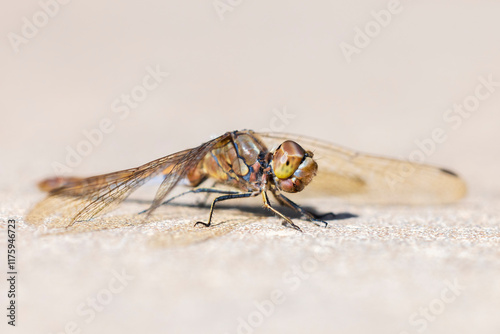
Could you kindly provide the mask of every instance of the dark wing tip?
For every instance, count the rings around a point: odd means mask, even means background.
[[[442,168],[440,168],[440,171],[447,174],[458,178],[459,176],[454,172],[450,170]]]

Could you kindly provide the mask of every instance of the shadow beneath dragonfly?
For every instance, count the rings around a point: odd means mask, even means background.
[[[326,221],[334,221],[360,217],[358,215],[347,212],[335,213],[330,212],[325,214],[319,214],[317,213],[313,210],[309,209],[309,207],[304,207],[305,209],[317,217],[317,219],[323,220]]]
[[[239,210],[239,211],[260,216],[268,216],[271,214],[269,210],[261,206],[241,205],[240,204],[232,205],[226,203],[216,205],[214,212],[215,215],[217,211],[230,210]],[[303,209],[311,213],[318,219],[326,221],[338,221],[358,217],[358,215],[347,212],[333,213],[332,212],[326,213],[317,213],[311,206],[302,206]],[[166,205],[162,205],[156,210],[167,208],[170,206],[175,207],[198,208],[206,208],[208,213],[210,206],[205,203],[189,203],[171,202]],[[288,207],[277,204],[273,206],[285,215],[293,219],[301,218],[301,215],[296,211]],[[150,200],[132,199],[128,199],[124,202],[148,205],[152,204]],[[139,214],[145,213],[144,211]]]
[[[45,215],[31,223],[40,228],[40,236],[64,235],[94,232],[124,228],[128,228],[127,235],[137,236],[139,238],[145,235],[142,225],[152,233],[146,234],[146,243],[153,247],[181,247],[222,237],[235,230],[240,229],[263,218],[273,217],[272,212],[258,205],[235,203],[223,203],[215,208],[214,215],[215,221],[209,229],[195,224],[196,221],[208,218],[210,207],[207,203],[188,203],[178,202],[164,205],[153,213],[151,217],[146,221],[147,215],[132,212],[112,214],[81,221],[71,222],[71,216],[52,217],[48,222]],[[312,213],[319,219],[326,221],[337,221],[356,217],[358,216],[350,213],[329,213],[322,215],[316,213],[311,206],[302,207]],[[276,208],[285,215],[293,219],[301,218],[299,214],[293,209],[275,204]],[[139,204],[134,210],[151,204],[151,200],[131,199],[125,201],[131,204]],[[191,211],[191,215],[186,215],[188,209],[199,209]],[[175,223],[176,220],[182,220],[181,222]],[[162,221],[169,221],[164,225]]]

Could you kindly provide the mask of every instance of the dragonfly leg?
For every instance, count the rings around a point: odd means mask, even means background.
[[[173,197],[163,202],[161,205],[165,205],[174,200],[182,196],[192,193],[208,193],[216,193],[229,195],[230,194],[240,194],[240,192],[234,191],[222,190],[211,188],[196,188],[198,189],[193,189],[180,194]]]
[[[327,222],[320,219],[321,217],[314,214],[304,209],[288,198],[282,194],[276,191],[273,191],[273,194],[277,200],[280,204],[285,205],[295,210],[312,222],[317,225],[320,226],[327,227],[328,223]]]
[[[205,192],[204,198],[197,201],[197,205],[200,207],[204,207],[208,200],[211,192],[207,192],[206,194]],[[218,184],[218,182],[216,181],[208,188],[203,188],[206,189],[215,189],[215,188]],[[227,194],[232,193],[238,193],[234,191],[235,192],[228,191]],[[217,193],[223,193],[225,192],[221,191]]]
[[[292,220],[277,210],[272,207],[267,194],[266,191],[262,191],[262,193],[264,204],[265,207],[273,212],[277,215],[284,219],[286,223],[287,224],[291,227],[301,232],[303,231],[295,224],[294,224]]]
[[[211,222],[215,206],[216,203],[222,201],[230,199],[243,198],[256,196],[260,193],[258,192],[250,192],[244,193],[232,192],[232,193],[217,197],[212,203],[209,216],[208,222],[206,223],[200,221],[195,223],[195,226],[199,224],[203,225],[207,227],[211,226]]]
[[[227,194],[225,195],[232,194],[239,194],[239,192],[235,191],[231,191],[215,189],[211,188],[196,188],[198,189],[193,189],[182,193],[172,197],[161,203],[161,205],[166,205],[172,201],[178,198],[188,194],[195,193],[212,193]],[[145,213],[150,209],[147,209],[140,212],[138,213],[141,214]]]

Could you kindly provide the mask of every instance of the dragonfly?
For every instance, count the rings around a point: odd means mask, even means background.
[[[109,212],[126,199],[135,190],[153,178],[159,177],[162,181],[149,208],[143,212],[147,218],[159,207],[185,195],[196,193],[218,194],[211,204],[207,222],[197,221],[195,225],[211,227],[215,204],[226,200],[261,196],[265,208],[282,219],[284,225],[301,231],[300,227],[271,204],[269,193],[280,205],[290,207],[307,220],[326,227],[328,223],[320,216],[308,211],[288,198],[285,194],[299,193],[305,190],[315,196],[334,196],[344,198],[352,202],[387,204],[440,204],[454,202],[466,195],[466,183],[456,174],[446,169],[425,164],[364,154],[309,137],[283,133],[260,133],[249,130],[228,132],[194,148],[184,150],[155,160],[135,168],[89,177],[56,176],[41,181],[38,185],[41,190],[47,192],[48,196],[36,205],[28,215],[28,219],[35,219],[56,213],[68,220],[68,227],[77,222],[90,220]],[[165,200],[174,188],[181,184],[189,186],[189,190]],[[232,190],[201,186],[205,181],[210,179]]]

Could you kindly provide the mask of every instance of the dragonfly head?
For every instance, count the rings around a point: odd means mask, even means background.
[[[277,148],[272,157],[271,163],[273,171],[273,176],[276,186],[281,190],[292,193],[302,191],[305,186],[309,184],[312,179],[316,174],[318,168],[317,164],[313,159],[313,153],[309,151],[305,151],[300,145],[293,141],[285,141]]]

